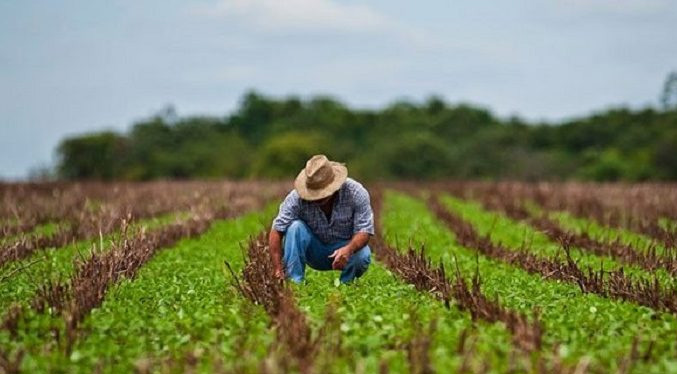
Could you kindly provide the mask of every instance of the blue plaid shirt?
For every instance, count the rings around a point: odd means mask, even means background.
[[[292,190],[280,205],[279,212],[273,223],[272,228],[280,232],[285,232],[293,220],[299,219],[305,222],[314,234],[325,244],[351,239],[355,233],[362,232],[374,235],[373,212],[370,203],[369,193],[360,183],[348,177],[340,188],[329,220],[319,206],[313,204],[300,198],[296,190]]]

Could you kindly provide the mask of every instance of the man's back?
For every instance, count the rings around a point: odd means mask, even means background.
[[[364,232],[374,236],[373,213],[370,203],[369,193],[360,183],[348,177],[338,191],[334,202],[330,218],[328,219],[319,206],[313,202],[301,199],[297,191],[293,189],[281,203],[278,215],[273,222],[273,229],[284,233],[293,220],[298,219],[303,220],[322,242],[329,243],[349,239],[357,232]]]

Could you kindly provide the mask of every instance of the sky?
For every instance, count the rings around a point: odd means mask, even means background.
[[[663,81],[669,72],[677,69],[677,0],[559,0],[425,1],[393,0],[355,1],[333,0],[167,0],[161,1],[115,0],[57,1],[3,0],[0,4],[0,179],[24,179],[32,168],[53,165],[56,145],[66,136],[105,129],[126,130],[136,121],[173,105],[179,115],[227,115],[236,108],[244,92],[253,89],[272,96],[329,94],[353,107],[378,108],[400,99],[420,101],[434,93],[453,103],[470,102],[490,109],[500,116],[518,115],[526,119],[559,121],[616,106],[644,107],[657,104]]]

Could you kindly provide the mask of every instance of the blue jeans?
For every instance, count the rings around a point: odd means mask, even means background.
[[[348,244],[349,240],[328,244],[324,244],[317,238],[303,221],[296,220],[291,223],[286,232],[284,239],[284,248],[283,261],[287,277],[297,283],[301,283],[305,275],[305,264],[316,270],[332,270],[333,258],[328,257],[337,249]],[[344,267],[340,276],[341,283],[347,283],[364,274],[369,266],[371,251],[368,245],[353,253]]]

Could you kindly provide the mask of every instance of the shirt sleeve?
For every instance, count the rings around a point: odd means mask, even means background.
[[[295,220],[299,218],[299,207],[300,209],[299,201],[300,199],[295,189],[288,194],[284,200],[280,205],[279,209],[278,214],[273,221],[272,228],[280,232],[286,232],[290,224]]]
[[[354,225],[353,233],[364,232],[374,236],[374,221],[373,213],[370,202],[370,197],[368,192],[364,187],[360,187],[355,195],[355,205],[353,227]]]

